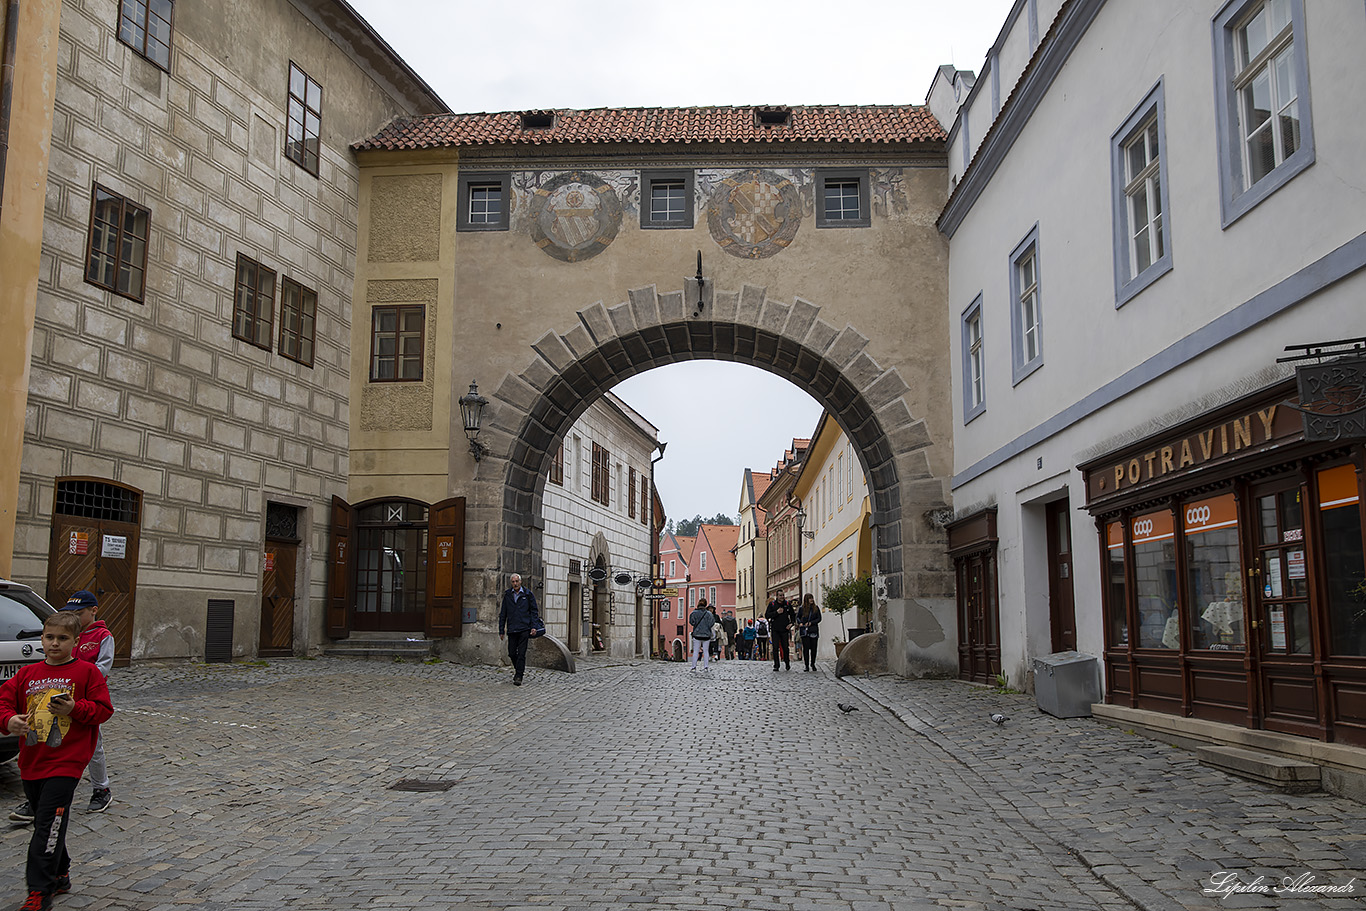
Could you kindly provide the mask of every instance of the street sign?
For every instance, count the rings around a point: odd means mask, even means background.
[[[661,597],[676,597],[679,593],[679,589],[675,587],[670,587],[666,588],[654,589],[654,595]]]

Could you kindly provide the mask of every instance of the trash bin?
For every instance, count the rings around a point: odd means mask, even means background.
[[[1096,657],[1073,651],[1065,651],[1034,659],[1034,685],[1036,699],[1039,709],[1060,718],[1090,717],[1092,704],[1100,701],[1099,669]]]

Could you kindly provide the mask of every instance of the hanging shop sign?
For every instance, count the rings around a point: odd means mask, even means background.
[[[1305,440],[1319,442],[1366,439],[1366,357],[1352,357],[1296,368],[1300,405],[1295,409],[1302,415]]]

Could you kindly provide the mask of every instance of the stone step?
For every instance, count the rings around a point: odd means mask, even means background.
[[[1320,767],[1311,763],[1257,751],[1221,746],[1202,746],[1197,749],[1197,758],[1201,763],[1241,777],[1256,781],[1289,793],[1306,793],[1320,790]]]
[[[433,643],[425,639],[414,640],[396,637],[389,638],[368,636],[367,637],[335,641],[323,649],[324,654],[331,657],[346,657],[366,659],[389,659],[398,658],[422,660],[431,657]]]

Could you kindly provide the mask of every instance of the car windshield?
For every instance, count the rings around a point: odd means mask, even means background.
[[[23,638],[40,639],[43,618],[49,613],[34,596],[21,592],[0,592],[0,640],[14,640],[20,638],[21,632],[28,634]]]

